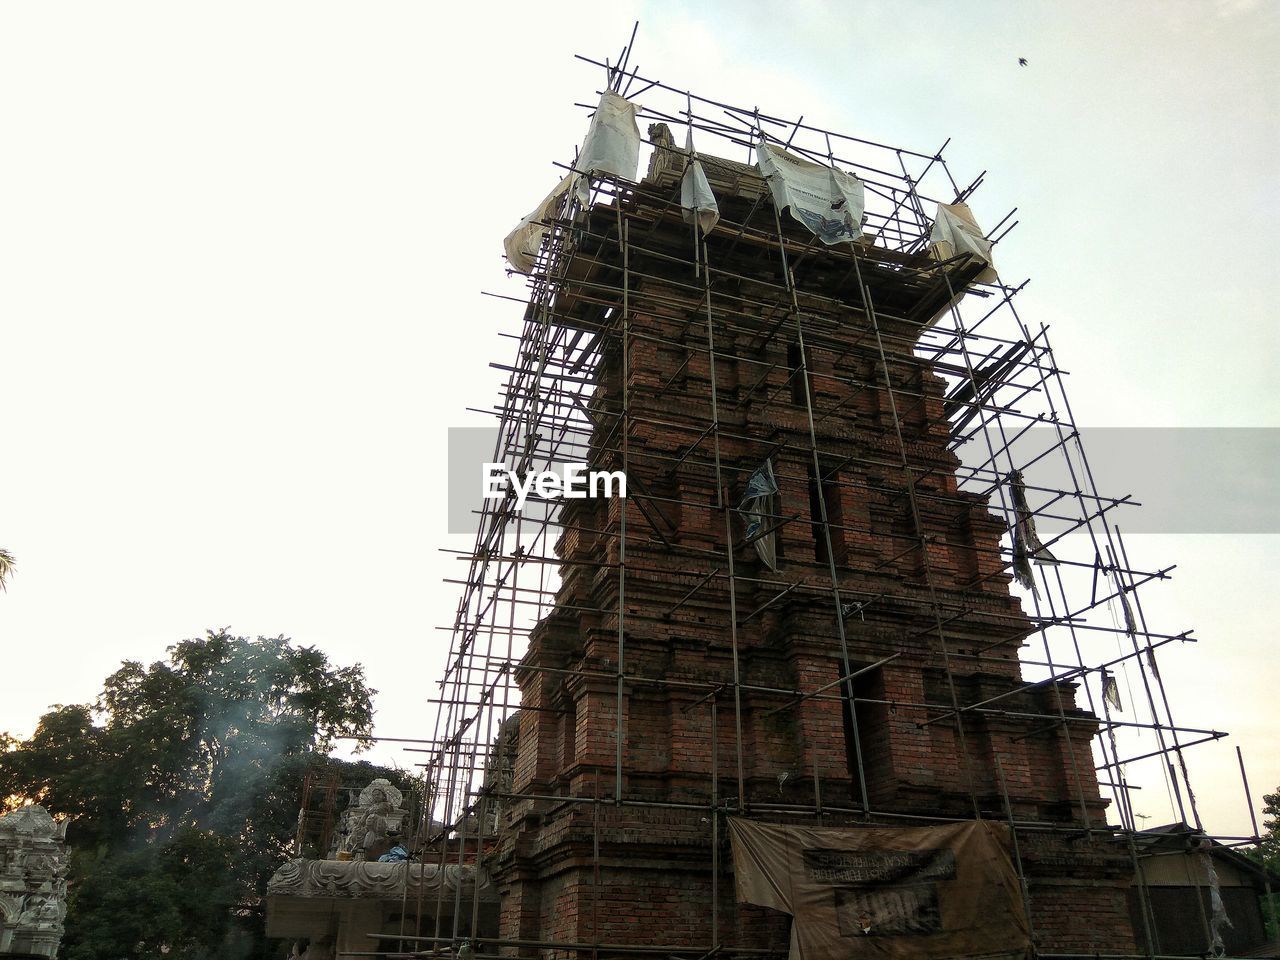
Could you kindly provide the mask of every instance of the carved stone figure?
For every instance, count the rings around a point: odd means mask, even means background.
[[[343,812],[327,859],[345,859],[363,861],[373,861],[403,839],[407,826],[407,811],[401,807],[404,794],[386,779],[377,778],[362,790],[353,805]]]
[[[51,958],[55,956],[62,936],[65,913],[66,881],[65,822],[57,822],[40,805],[29,805],[0,817],[0,958],[11,954]]]
[[[654,144],[654,150],[651,156],[648,176],[652,178],[661,172],[670,169],[680,170],[684,164],[683,152],[677,145],[670,129],[666,123],[659,122],[650,125],[647,132],[649,140]]]

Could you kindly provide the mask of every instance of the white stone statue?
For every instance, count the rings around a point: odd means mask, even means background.
[[[62,937],[65,914],[66,880],[65,821],[57,822],[40,805],[28,805],[0,817],[0,959],[7,954],[53,958]]]
[[[401,807],[404,794],[386,779],[377,778],[361,791],[355,803],[341,814],[338,827],[327,859],[375,860],[392,846],[403,839],[407,825],[407,811]]]

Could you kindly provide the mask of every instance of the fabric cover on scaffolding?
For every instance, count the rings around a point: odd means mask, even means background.
[[[636,120],[637,105],[610,91],[605,91],[591,119],[587,134],[575,164],[576,171],[587,176],[610,175],[633,181],[637,178],[639,160],[640,134]],[[584,177],[577,184],[578,197],[584,205],[589,202],[589,181]]]
[[[765,823],[729,817],[737,899],[792,914],[790,960],[863,957],[920,960],[975,958],[1021,960],[1030,954],[1031,941],[1019,881],[1009,854],[1009,828],[986,820],[927,827],[868,827],[822,828]]]
[[[577,174],[569,174],[542,200],[536,208],[523,218],[504,240],[504,252],[509,264],[520,273],[531,273],[543,240],[549,229],[547,222],[557,213],[561,203],[579,178]]]
[[[718,221],[720,216],[717,202],[711,188],[702,165],[693,147],[692,134],[691,130],[687,134],[686,149],[689,158],[681,182],[681,203],[684,222],[692,224],[696,222],[704,235],[710,233]]]
[[[636,120],[636,105],[614,93],[605,91],[591,120],[587,134],[577,159],[577,170],[563,178],[535,209],[523,218],[504,240],[504,249],[507,260],[514,269],[525,274],[531,273],[543,240],[549,229],[546,222],[556,214],[564,198],[572,191],[584,205],[589,201],[589,180],[581,174],[614,175],[633,181],[638,174],[640,136]]]
[[[1039,539],[1036,529],[1034,515],[1027,502],[1023,478],[1020,471],[1015,470],[1006,475],[1014,510],[1014,523],[1011,531],[1013,555],[1013,569],[1015,577],[1020,584],[1038,597],[1038,593],[1029,561],[1033,560],[1041,564],[1058,564],[1058,560]]]
[[[761,536],[761,532],[772,518],[772,507],[773,497],[778,491],[770,460],[766,460],[749,478],[746,491],[738,509],[746,518],[746,539],[751,541],[759,557],[770,570],[777,571],[776,547],[777,529]]]
[[[1116,677],[1103,667],[1101,671],[1102,687],[1102,693],[1104,701],[1115,710],[1123,712],[1122,702]]]
[[[865,208],[864,186],[854,174],[803,159],[764,140],[756,144],[757,169],[768,184],[778,210],[789,209],[792,216],[828,245],[844,242],[860,241],[862,237],[861,227]]]
[[[1118,596],[1122,610],[1125,632],[1131,638],[1136,639],[1137,633],[1137,626],[1132,608],[1126,595],[1128,591],[1121,578],[1118,569],[1115,573],[1118,589]]]
[[[986,264],[987,268],[975,278],[975,282],[991,283],[998,279],[992,263],[991,242],[985,238],[972,213],[966,203],[944,204],[938,203],[936,218],[930,233],[930,239],[939,260],[946,260],[964,253],[970,254]]]

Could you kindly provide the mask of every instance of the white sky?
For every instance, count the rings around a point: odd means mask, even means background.
[[[907,147],[932,151],[946,138],[957,180],[990,171],[973,207],[989,223],[1016,205],[1021,224],[1000,247],[1002,276],[1034,278],[1018,305],[1029,321],[1050,323],[1078,422],[1090,426],[1278,426],[1276,293],[1278,9],[1264,3],[704,3],[478,4],[274,2],[35,3],[0,4],[0,388],[3,398],[0,542],[18,556],[18,574],[0,601],[0,728],[26,735],[49,704],[88,701],[121,659],[158,660],[167,645],[216,625],[318,645],[340,664],[361,660],[377,689],[379,734],[429,736],[433,687],[445,652],[460,565],[438,551],[471,543],[445,533],[443,450],[447,427],[482,423],[462,408],[491,404],[499,377],[487,364],[510,360],[520,307],[480,295],[481,289],[520,294],[500,260],[500,238],[548,189],[585,129],[574,101],[592,100],[601,76],[571,55],[615,56],[637,18],[640,72],[712,96]],[[1280,784],[1275,621],[1280,537],[1144,535],[1129,538],[1135,566],[1179,564],[1176,581],[1143,593],[1158,628],[1202,638],[1163,659],[1178,721],[1234,731],[1230,745],[1192,749],[1193,778],[1211,831],[1249,833],[1232,746],[1243,746],[1256,799]]]

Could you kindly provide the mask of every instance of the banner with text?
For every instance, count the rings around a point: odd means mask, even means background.
[[[1019,883],[1009,852],[1008,828],[982,820],[922,828],[874,827],[814,828],[729,818],[738,899],[792,914],[790,960],[825,960],[829,958],[890,958],[894,960],[953,960],[979,957],[1021,960],[1030,954],[1031,942]]]

